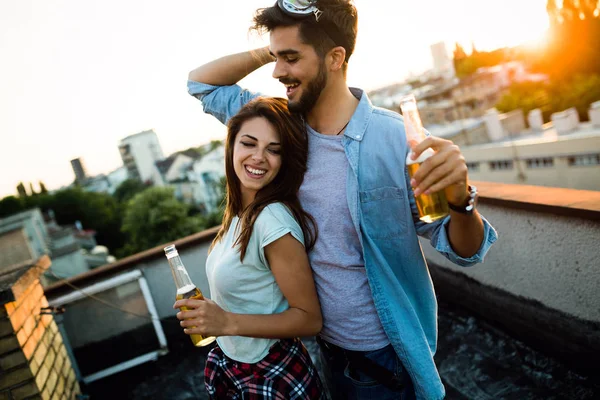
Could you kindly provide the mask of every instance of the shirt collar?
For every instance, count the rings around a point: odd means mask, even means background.
[[[356,141],[362,141],[367,130],[373,111],[373,106],[367,94],[361,89],[352,87],[349,88],[351,92],[359,101],[359,103],[351,118],[349,123],[345,131],[344,136]]]

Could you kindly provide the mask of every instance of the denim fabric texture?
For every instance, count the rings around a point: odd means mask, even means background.
[[[321,360],[324,372],[325,385],[328,389],[332,400],[411,400],[415,399],[414,389],[410,377],[401,362],[391,344],[381,349],[367,352],[347,351],[322,340],[318,340]],[[401,386],[394,388],[387,386],[373,376],[369,367],[355,358],[357,353],[391,372]],[[355,353],[354,357],[349,353]]]

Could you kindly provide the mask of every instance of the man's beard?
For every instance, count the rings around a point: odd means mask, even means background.
[[[295,113],[300,113],[304,114],[310,111],[314,107],[326,85],[327,79],[325,65],[323,60],[319,66],[318,75],[308,83],[305,94],[304,92],[297,102],[289,102],[288,107],[289,111]]]

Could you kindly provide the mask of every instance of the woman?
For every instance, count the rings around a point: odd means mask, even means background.
[[[192,310],[177,313],[185,333],[217,337],[217,345],[208,355],[205,372],[205,382],[210,398],[320,399],[322,395],[321,382],[307,352],[298,337],[316,335],[322,328],[322,316],[306,251],[312,247],[316,239],[316,228],[311,216],[302,210],[297,195],[306,168],[307,156],[307,140],[302,123],[291,116],[287,109],[287,100],[276,98],[258,98],[247,104],[229,121],[225,160],[227,183],[226,206],[222,226],[213,243],[206,264],[206,269],[212,300],[180,300],[175,303],[174,308],[185,306]]]

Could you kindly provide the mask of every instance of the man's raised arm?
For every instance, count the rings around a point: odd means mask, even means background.
[[[230,55],[214,60],[195,69],[190,72],[188,78],[191,81],[203,83],[216,86],[223,86],[235,84],[248,75],[257,69],[270,62],[276,60],[270,53],[268,47],[264,47],[258,49]]]

